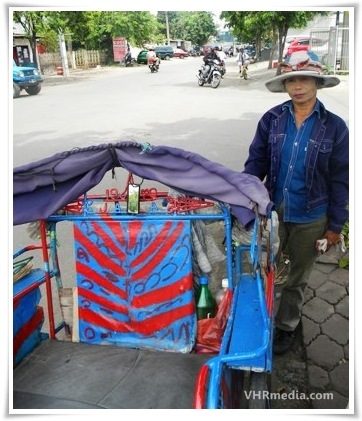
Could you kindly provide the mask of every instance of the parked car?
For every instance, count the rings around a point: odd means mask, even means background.
[[[43,80],[37,68],[31,67],[26,67],[18,66],[13,59],[13,98],[16,98],[20,96],[21,90],[25,90],[29,95],[37,95],[41,90],[41,84]]]
[[[319,38],[303,37],[297,37],[293,39],[284,51],[284,57],[290,56],[293,53],[299,51],[308,51],[312,49],[316,54],[320,56],[321,54],[317,54],[323,52],[320,50],[323,49],[327,42],[328,41]]]
[[[138,55],[137,58],[137,63],[140,64],[147,64],[147,56],[148,50],[141,50]]]
[[[199,56],[201,55],[200,48],[201,47],[196,46],[194,47],[189,51],[189,55],[194,56]]]
[[[158,57],[163,60],[163,59],[168,60],[174,56],[174,51],[173,47],[166,45],[164,46],[159,46],[155,47],[155,51],[157,56]]]
[[[185,51],[184,50],[179,48],[176,48],[175,47],[173,56],[177,58],[177,57],[182,59],[189,56],[189,54]]]

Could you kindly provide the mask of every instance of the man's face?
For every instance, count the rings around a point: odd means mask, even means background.
[[[310,102],[314,102],[316,97],[317,91],[317,82],[314,77],[304,76],[296,76],[285,80],[285,87],[286,91],[289,95],[293,102],[297,104],[304,104]]]

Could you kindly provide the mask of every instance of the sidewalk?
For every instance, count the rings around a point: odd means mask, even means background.
[[[302,335],[306,352],[309,388],[309,393],[331,392],[333,395],[332,399],[326,398],[312,401],[312,408],[317,409],[344,409],[348,406],[349,386],[349,271],[338,267],[338,252],[331,249],[328,253],[318,258],[310,277],[305,293],[305,302],[302,314]]]
[[[43,83],[48,86],[52,86],[62,84],[71,83],[76,81],[83,80],[103,74],[112,71],[119,70],[119,67],[115,66],[106,66],[102,67],[100,66],[95,68],[83,69],[69,69],[69,77],[61,75],[57,75],[56,73],[48,74],[43,75],[44,80]]]

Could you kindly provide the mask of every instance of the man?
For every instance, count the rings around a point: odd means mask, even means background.
[[[262,180],[266,177],[265,183],[280,218],[279,234],[281,244],[279,252],[287,252],[290,267],[275,320],[274,352],[278,354],[286,352],[292,344],[295,336],[295,331],[300,321],[305,287],[317,254],[316,241],[322,238],[326,239],[328,247],[335,245],[340,241],[340,234],[343,226],[348,217],[348,128],[341,118],[327,110],[317,98],[317,90],[337,86],[340,81],[337,77],[323,75],[321,63],[311,60],[306,51],[291,54],[288,63],[281,63],[281,74],[266,82],[266,87],[272,92],[287,92],[291,99],[273,108],[263,115],[260,121],[245,164],[245,172],[257,176]]]
[[[159,64],[159,59],[156,54],[154,49],[152,48],[150,48],[146,55],[147,59],[147,64],[150,65],[154,63]]]
[[[225,61],[226,57],[226,55],[224,51],[223,51],[221,47],[216,51],[217,58],[218,57],[221,62]]]
[[[207,76],[211,70],[211,69],[213,65],[213,60],[217,60],[220,64],[220,60],[215,50],[215,48],[211,48],[209,52],[203,57],[203,60],[205,64],[203,71],[204,76],[207,77]]]
[[[244,50],[242,47],[239,51],[237,58],[237,60],[239,68],[239,73],[241,73],[243,69],[244,64],[245,64],[247,69],[247,65],[248,67],[250,57],[249,56]]]

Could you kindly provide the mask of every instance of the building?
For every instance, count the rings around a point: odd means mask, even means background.
[[[18,66],[30,64],[29,63],[34,63],[32,48],[28,37],[24,29],[21,24],[13,22],[13,58]]]

